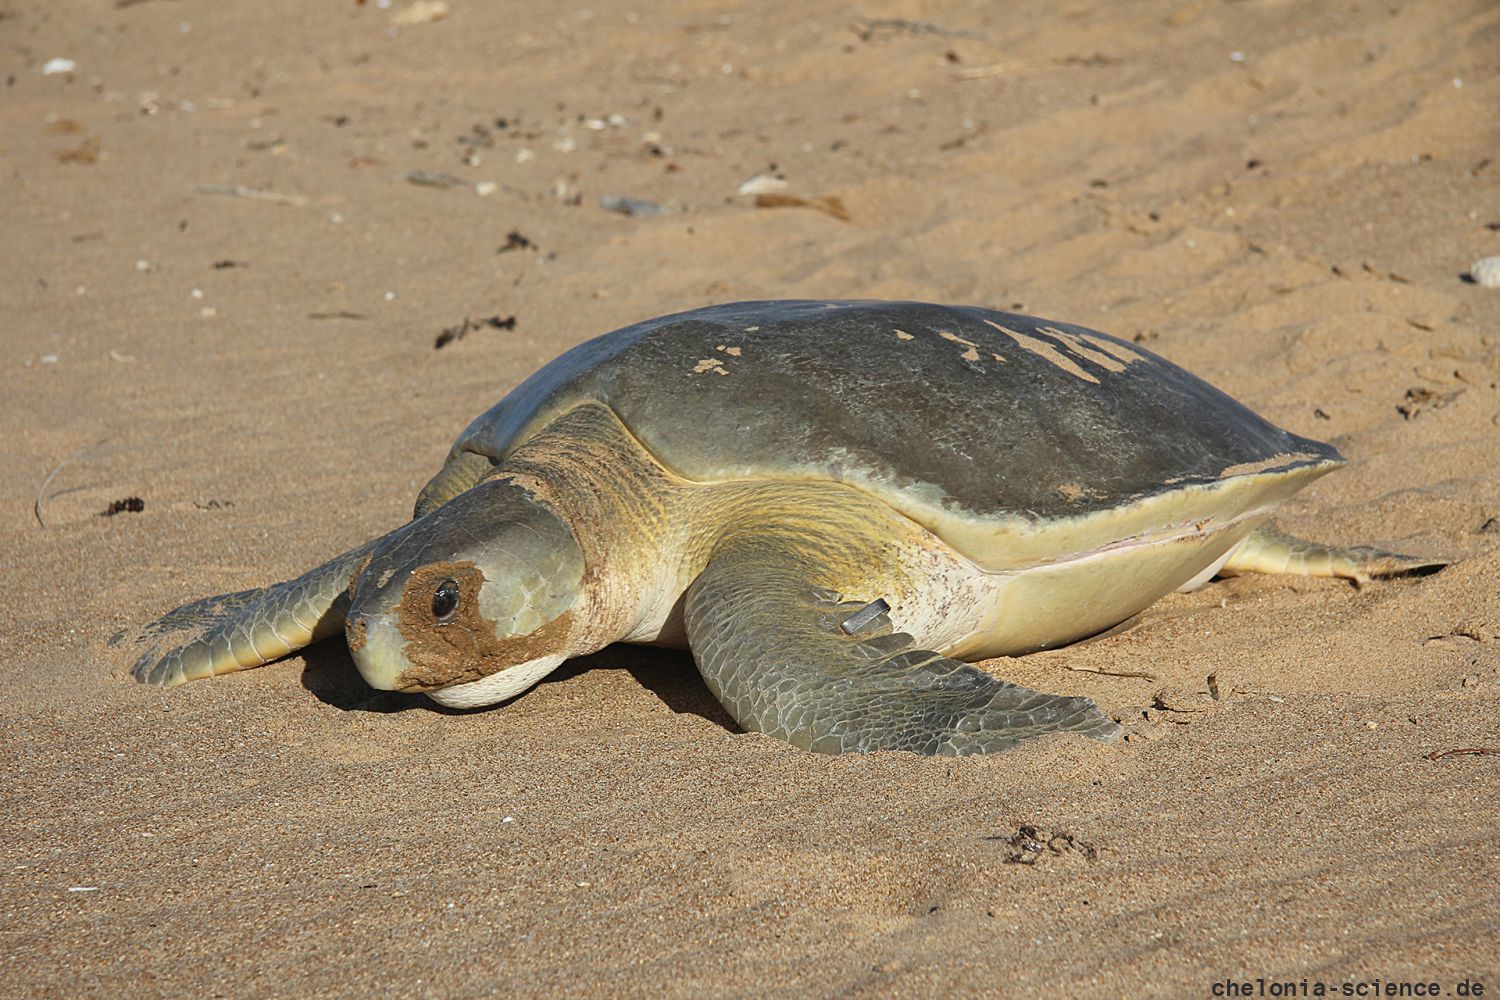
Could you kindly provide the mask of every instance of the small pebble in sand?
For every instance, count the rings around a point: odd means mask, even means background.
[[[783,178],[765,174],[759,174],[742,183],[739,187],[737,193],[741,196],[749,196],[784,191],[788,186],[788,182]]]
[[[42,68],[42,75],[50,75],[72,73],[76,71],[76,62],[71,59],[58,57],[49,60]]]
[[[1500,256],[1490,256],[1477,261],[1470,267],[1470,275],[1478,285],[1488,288],[1500,288]]]
[[[391,24],[396,27],[408,27],[444,20],[450,12],[448,4],[442,0],[418,0],[392,16]]]

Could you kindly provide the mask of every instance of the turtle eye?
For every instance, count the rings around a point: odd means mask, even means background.
[[[432,604],[432,613],[437,623],[445,623],[452,619],[459,605],[460,593],[457,582],[450,578],[441,582],[434,593]]]

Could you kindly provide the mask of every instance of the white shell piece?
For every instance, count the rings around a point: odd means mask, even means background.
[[[1488,288],[1500,288],[1500,256],[1491,256],[1475,261],[1470,270],[1470,275],[1478,285]]]

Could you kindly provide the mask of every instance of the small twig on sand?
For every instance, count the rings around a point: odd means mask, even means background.
[[[1433,751],[1425,755],[1428,760],[1433,761],[1467,755],[1478,756],[1495,755],[1500,756],[1500,748],[1492,747],[1478,747],[1476,748],[1456,748],[1443,751]]]
[[[1065,669],[1076,672],[1081,672],[1107,676],[1146,679],[1154,681],[1159,679],[1156,675],[1144,672],[1124,671],[1113,671],[1096,668],[1066,666]]]
[[[1016,72],[1040,69],[1048,65],[1095,68],[1117,65],[1121,59],[1101,53],[1096,52],[1090,55],[1068,55],[1054,58],[1049,61],[1008,61],[977,67],[968,67],[954,71],[954,78],[960,80],[978,80],[991,78]]]
[[[47,526],[42,514],[41,508],[47,488],[58,473],[67,465],[91,451],[106,443],[110,439],[103,439],[95,443],[79,450],[63,459],[47,476],[42,483],[36,495],[34,503],[34,514],[39,524],[44,530]]]
[[[851,28],[861,40],[868,41],[879,32],[906,33],[915,36],[927,35],[976,39],[985,39],[985,35],[979,32],[969,30],[949,29],[932,22],[913,21],[902,18],[877,18],[867,20]]]
[[[1034,64],[1013,61],[975,67],[970,67],[958,70],[953,73],[953,77],[958,80],[975,80],[986,79],[1014,72],[1031,68]]]
[[[423,170],[413,170],[404,175],[405,179],[410,183],[419,186],[439,188],[463,188],[472,189],[476,186],[470,181],[448,174]]]
[[[278,204],[296,206],[305,206],[309,200],[306,196],[284,194],[236,185],[198,184],[195,189],[197,194],[229,196]]]

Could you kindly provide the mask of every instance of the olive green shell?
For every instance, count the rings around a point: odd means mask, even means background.
[[[707,482],[754,478],[844,481],[868,490],[924,523],[996,521],[1014,528],[1088,517],[1168,493],[1210,487],[1238,474],[1286,473],[1300,480],[1342,464],[1335,448],[1279,429],[1201,379],[1138,346],[1083,327],[976,307],[901,302],[793,300],[726,304],[652,319],[600,336],[557,357],[470,424],[453,448],[499,460],[561,412],[590,399],[606,403],[663,465],[686,479]]]

